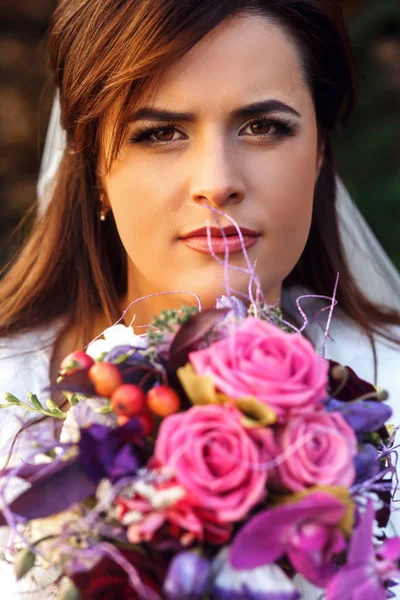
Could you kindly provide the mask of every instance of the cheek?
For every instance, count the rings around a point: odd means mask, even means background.
[[[164,234],[170,229],[173,236],[174,208],[171,204],[170,198],[177,197],[177,194],[171,194],[171,186],[166,178],[159,176],[149,176],[149,172],[143,166],[134,168],[124,165],[108,178],[106,187],[120,238],[128,254],[132,258],[139,253],[143,253],[144,246],[148,249],[150,239],[153,250],[165,244],[169,238]]]
[[[317,147],[316,131],[311,130],[307,135],[301,136],[269,156],[264,173],[266,190],[264,195],[266,199],[265,210],[266,225],[271,235],[276,241],[287,245],[288,249],[302,249],[308,236],[311,222],[316,175]]]

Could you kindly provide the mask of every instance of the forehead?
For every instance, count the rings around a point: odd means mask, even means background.
[[[222,23],[208,34],[178,61],[166,69],[141,100],[140,105],[151,105],[175,108],[184,107],[201,114],[211,109],[222,110],[256,100],[274,96],[286,102],[296,102],[300,108],[309,101],[310,93],[304,79],[298,49],[294,42],[281,26],[266,17],[259,15],[248,15],[242,14]]]

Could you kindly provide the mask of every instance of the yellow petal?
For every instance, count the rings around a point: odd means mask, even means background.
[[[188,362],[184,367],[178,368],[177,373],[178,377],[190,401],[195,405],[218,404],[220,403],[217,396],[213,379],[211,376],[200,376],[195,373],[193,366]]]
[[[276,414],[269,406],[261,402],[252,396],[237,398],[232,398],[216,391],[214,381],[212,376],[198,375],[191,364],[187,363],[184,367],[178,368],[177,373],[180,381],[190,401],[195,405],[218,404],[222,405],[227,403],[232,404],[238,408],[243,414],[242,424],[246,427],[268,426],[276,423]]]
[[[354,525],[354,513],[355,509],[354,504],[351,499],[350,492],[347,488],[340,486],[314,486],[301,491],[291,494],[279,496],[270,494],[269,498],[275,505],[286,503],[298,502],[315,491],[322,491],[330,494],[336,497],[345,505],[346,509],[342,518],[338,525],[345,537],[350,539]]]

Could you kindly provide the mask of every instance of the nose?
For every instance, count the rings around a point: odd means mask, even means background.
[[[217,208],[224,207],[230,204],[236,204],[241,202],[245,196],[245,187],[241,171],[236,163],[235,157],[233,151],[224,140],[218,140],[208,144],[204,144],[202,148],[193,158],[194,164],[191,188],[191,200],[197,203],[208,203]]]

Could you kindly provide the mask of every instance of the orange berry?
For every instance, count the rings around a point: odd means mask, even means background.
[[[146,402],[143,390],[138,386],[131,384],[124,384],[116,388],[111,397],[111,404],[114,411],[117,415],[132,417],[141,413],[146,407]]]
[[[126,424],[130,419],[129,417],[120,415],[120,416],[117,417],[117,424],[120,426],[122,426]]]
[[[110,363],[95,363],[90,369],[88,373],[89,379],[94,383],[96,395],[110,398],[116,388],[122,384],[122,377],[117,367]]]
[[[144,436],[148,436],[152,434],[154,430],[155,426],[155,421],[153,417],[148,411],[137,417],[138,420],[141,424],[143,428],[143,434]]]
[[[64,371],[69,374],[71,374],[84,369],[88,369],[94,364],[94,360],[89,355],[82,351],[76,351],[69,354],[65,357],[61,363],[60,367],[60,371]],[[78,365],[74,367],[68,368],[70,366],[74,363],[78,363]]]
[[[147,394],[147,404],[149,409],[156,415],[160,417],[166,417],[179,411],[180,407],[180,399],[177,393],[171,388],[165,385],[161,385],[151,388]]]

